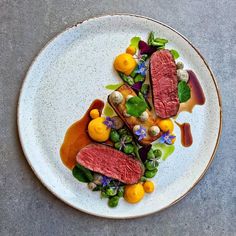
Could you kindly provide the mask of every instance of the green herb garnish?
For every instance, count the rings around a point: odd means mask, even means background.
[[[151,106],[147,99],[146,100],[142,92],[139,92],[138,95],[139,99],[140,98],[145,102],[148,109],[149,110],[151,110]]]
[[[135,96],[131,98],[126,102],[126,109],[127,113],[131,115],[132,116],[138,117],[146,110],[147,106],[146,102],[141,99],[140,97],[136,96]]]
[[[148,44],[151,45],[152,45],[152,43],[154,40],[154,32],[150,32],[148,39]]]
[[[141,88],[141,90],[140,90],[143,95],[147,96],[149,91],[150,85],[148,84],[143,84]]]
[[[116,84],[110,84],[105,86],[106,89],[111,90],[115,90],[121,86],[122,84],[123,86],[123,83],[120,83]]]
[[[90,170],[89,170],[82,166],[78,164],[73,168],[72,173],[75,178],[81,182],[83,182],[88,183],[93,181],[93,176]]]
[[[125,75],[124,73],[120,72],[118,72],[118,73],[122,80],[128,84],[128,85],[132,86],[134,83],[134,82],[133,78],[130,77]]]
[[[139,40],[140,42],[141,38],[136,36],[132,38],[130,42],[130,46],[132,46],[136,48],[137,50],[138,48]]]
[[[189,100],[191,96],[191,93],[189,85],[184,81],[182,81],[178,83],[178,95],[180,103],[181,103],[185,102]]]
[[[154,33],[152,32],[150,32],[148,40],[148,44],[152,46],[158,47],[158,49],[161,48],[161,49],[165,48],[165,44],[168,43],[168,40],[163,38],[156,38],[154,37]]]
[[[170,51],[172,55],[175,60],[178,58],[179,58],[179,54],[176,50],[172,49]]]
[[[135,83],[140,82],[144,82],[145,81],[145,77],[140,74],[138,74],[134,79],[134,81]]]

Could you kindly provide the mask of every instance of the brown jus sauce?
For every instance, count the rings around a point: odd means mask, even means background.
[[[187,102],[183,103],[180,104],[180,108],[179,109],[178,114],[183,111],[188,111],[186,112],[192,113],[192,111],[195,105],[203,105],[205,102],[205,96],[201,86],[194,72],[190,70],[188,70],[189,78],[188,85],[190,86],[191,92],[191,97]]]
[[[73,168],[76,164],[76,156],[79,151],[84,147],[93,142],[90,138],[88,134],[87,129],[89,123],[91,119],[90,116],[90,111],[93,109],[98,109],[100,114],[101,114],[102,110],[104,106],[104,102],[100,100],[96,99],[92,103],[89,108],[81,119],[76,122],[69,127],[65,135],[63,143],[61,147],[60,152],[61,159],[65,166],[66,166],[70,169],[74,169]]]
[[[191,113],[192,113],[193,109],[196,105],[203,105],[205,102],[205,96],[203,92],[202,88],[194,72],[190,70],[188,70],[189,78],[188,85],[190,86],[191,92],[191,97],[187,102],[183,103],[180,104],[180,107],[177,115],[181,112],[185,111]],[[175,121],[175,123],[179,126],[181,133],[181,142],[184,147],[188,147],[192,145],[193,141],[193,138],[191,132],[191,128],[189,123],[185,123],[181,124]]]
[[[181,142],[184,147],[188,147],[192,145],[193,141],[193,140],[191,132],[191,128],[189,123],[185,123],[181,124],[175,121],[175,122],[179,127],[181,131]]]

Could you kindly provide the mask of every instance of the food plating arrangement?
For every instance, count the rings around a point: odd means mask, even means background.
[[[100,192],[101,198],[107,199],[109,208],[118,206],[121,197],[129,203],[137,203],[141,201],[145,194],[151,194],[155,189],[155,183],[151,180],[158,172],[158,166],[174,152],[176,139],[180,139],[183,149],[193,145],[193,137],[191,133],[191,127],[189,123],[179,123],[177,119],[180,112],[187,112],[191,113],[196,105],[204,105],[205,97],[199,81],[194,72],[183,64],[179,59],[179,53],[173,49],[166,49],[167,39],[156,37],[154,33],[150,31],[147,42],[136,36],[131,39],[124,52],[114,58],[113,66],[119,76],[118,84],[109,84],[104,89],[112,90],[106,102],[95,98],[82,118],[70,126],[66,133],[60,151],[62,163],[71,170],[74,177],[79,181],[87,184],[90,190]],[[177,137],[174,131],[177,126],[180,130],[181,136]]]

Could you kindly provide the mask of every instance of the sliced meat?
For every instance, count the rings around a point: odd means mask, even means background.
[[[169,50],[160,50],[153,53],[150,59],[150,77],[152,86],[153,98],[154,107],[157,115],[162,118],[168,118],[177,114],[179,107],[178,91],[177,87],[178,83],[177,76],[176,65],[172,55]]]
[[[141,162],[113,148],[100,144],[91,144],[81,149],[76,158],[77,162],[81,165],[93,171],[118,180],[124,183],[128,184],[132,184],[137,183],[143,174],[143,170]]]

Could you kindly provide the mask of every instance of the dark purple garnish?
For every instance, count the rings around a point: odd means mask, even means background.
[[[140,81],[136,83],[131,86],[133,90],[137,93],[141,90],[142,86],[143,83]]]
[[[147,43],[141,40],[139,42],[139,46],[138,44],[140,51],[141,56],[142,54],[146,54],[150,56],[152,56],[150,55],[156,51],[156,48],[147,44]]]
[[[153,145],[146,145],[148,146],[143,146],[143,147],[139,149],[139,154],[141,159],[143,163],[147,160],[147,155],[152,146]]]

